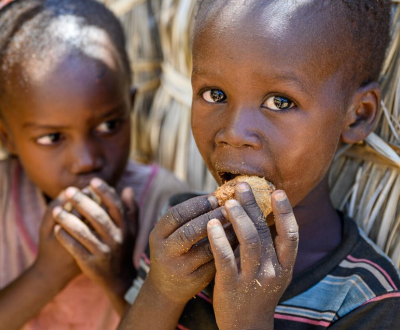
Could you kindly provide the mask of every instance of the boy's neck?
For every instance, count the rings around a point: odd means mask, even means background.
[[[297,258],[294,269],[294,276],[316,263],[329,253],[336,249],[340,245],[342,237],[342,225],[340,217],[334,208],[329,197],[328,174],[313,190],[294,209],[294,213],[299,226],[299,246]]]

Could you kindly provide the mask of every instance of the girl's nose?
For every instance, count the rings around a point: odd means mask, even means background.
[[[102,158],[97,149],[95,144],[88,141],[83,141],[76,144],[71,151],[71,172],[76,175],[81,174],[85,174],[93,172],[97,172],[101,170],[103,166],[103,162]]]
[[[228,145],[237,148],[250,147],[248,148],[260,149],[262,146],[262,140],[257,131],[257,114],[252,112],[251,110],[241,109],[235,111],[227,112],[226,116],[222,120],[224,123],[224,127],[217,133],[216,140],[216,144],[219,146],[226,146]]]

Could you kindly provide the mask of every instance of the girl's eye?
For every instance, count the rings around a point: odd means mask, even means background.
[[[203,93],[202,96],[204,100],[210,103],[218,103],[226,101],[227,98],[223,91],[222,91],[218,89],[212,89]]]
[[[118,123],[118,121],[116,120],[112,120],[105,122],[101,124],[96,127],[96,131],[99,133],[110,133],[115,131],[117,127]]]
[[[289,99],[285,97],[279,96],[272,96],[267,99],[263,105],[263,107],[267,108],[271,110],[278,111],[283,110],[287,110],[294,107],[295,106],[294,102]]]
[[[45,135],[41,137],[39,137],[36,141],[38,144],[48,146],[53,145],[57,143],[61,140],[61,134],[59,133],[50,133],[52,134]]]

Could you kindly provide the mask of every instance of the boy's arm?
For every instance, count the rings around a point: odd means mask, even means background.
[[[150,280],[146,280],[143,285],[136,299],[134,304],[123,319],[118,329],[120,330],[143,329],[161,329],[170,330],[176,329],[176,326],[185,306],[185,303],[175,303],[160,293],[152,283]]]
[[[0,330],[15,330],[19,329],[32,318],[68,284],[75,276],[79,274],[79,269],[74,260],[55,238],[53,231],[55,224],[51,214],[53,208],[61,204],[61,199],[56,199],[49,205],[41,225],[38,257],[32,266],[11,283],[0,291]]]

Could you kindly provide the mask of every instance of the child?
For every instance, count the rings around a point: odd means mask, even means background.
[[[199,149],[209,169],[219,184],[240,174],[257,175],[274,183],[278,190],[271,196],[275,226],[268,228],[247,183],[236,187],[237,200],[228,201],[224,207],[218,207],[214,196],[197,197],[174,207],[162,217],[150,236],[151,266],[146,278],[129,312],[121,324],[120,329],[172,329],[176,327],[182,329],[400,329],[400,317],[396,312],[400,309],[399,275],[392,263],[358,229],[353,221],[335,210],[330,202],[327,179],[330,165],[340,143],[355,143],[364,139],[373,129],[382,95],[377,80],[389,38],[390,0],[331,1],[317,0],[283,1],[203,0],[198,13],[194,30],[192,83],[193,87],[192,128]],[[239,250],[235,249],[232,227],[239,242]],[[227,219],[232,226],[225,225]]]
[[[0,136],[11,157],[0,163],[0,329],[114,329],[119,321],[119,315],[123,310],[123,295],[132,282],[135,273],[132,264],[133,235],[137,235],[134,259],[137,266],[154,221],[169,195],[187,189],[168,172],[155,166],[143,166],[128,160],[130,147],[130,111],[132,104],[130,89],[130,68],[124,42],[123,32],[119,22],[104,6],[93,0],[16,0],[0,10]],[[100,197],[108,213],[78,190],[90,185]],[[68,200],[86,217],[87,225],[59,207]],[[135,219],[132,188],[141,211],[138,217],[140,232],[131,232]],[[128,210],[124,215],[119,197],[120,193]],[[116,193],[108,185],[115,187]]]

